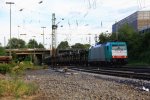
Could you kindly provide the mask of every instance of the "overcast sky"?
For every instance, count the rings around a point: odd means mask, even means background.
[[[149,10],[150,2],[150,0],[41,0],[0,0],[0,43],[1,43],[3,47],[5,43],[4,41],[8,42],[10,32],[9,31],[9,23],[10,25],[9,16],[9,10],[10,6],[5,3],[10,1],[16,3],[12,5],[12,37],[20,38],[28,42],[29,39],[34,38],[31,36],[36,36],[35,39],[39,42],[43,43],[42,36],[43,35],[41,35],[43,31],[41,27],[46,27],[45,32],[44,30],[45,36],[45,45],[48,49],[49,48],[51,43],[51,35],[52,17],[52,13],[55,13],[56,17],[56,23],[61,22],[58,24],[57,35],[57,44],[63,41],[67,40],[69,43],[71,45],[78,42],[83,43],[89,43],[90,38],[91,40],[91,44],[94,44],[94,40],[95,34],[101,34],[99,33],[108,31],[110,33],[112,30],[112,26],[115,22],[120,20],[137,11],[142,10]],[[27,34],[25,35],[19,35],[21,34]],[[64,20],[61,19],[63,18]],[[90,34],[92,35],[87,35]]]

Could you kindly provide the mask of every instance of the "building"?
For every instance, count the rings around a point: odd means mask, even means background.
[[[127,24],[133,27],[133,28],[136,32],[140,32],[147,29],[148,28],[150,28],[150,11],[138,11],[134,13],[123,19],[119,21],[114,24],[113,23],[112,29],[112,33],[113,33],[117,32],[119,28],[120,28],[125,24]]]
[[[139,31],[139,33],[143,33],[150,32],[150,24],[149,26],[143,27],[142,30]]]

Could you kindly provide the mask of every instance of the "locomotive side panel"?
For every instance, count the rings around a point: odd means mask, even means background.
[[[104,45],[99,45],[95,47],[92,47],[89,52],[89,60],[88,58],[89,62],[93,62],[94,60],[94,62],[105,61],[105,49]]]

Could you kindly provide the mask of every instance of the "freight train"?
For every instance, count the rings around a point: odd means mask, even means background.
[[[89,48],[89,50],[59,50],[56,56],[55,57],[51,57],[47,59],[45,59],[45,63],[49,64],[50,65],[68,66],[73,65],[92,66],[96,66],[113,65],[125,65],[127,62],[127,57],[128,59],[127,52],[127,46],[125,42],[107,42],[105,43],[96,45]]]
[[[12,60],[12,56],[0,56],[0,63],[10,63]]]

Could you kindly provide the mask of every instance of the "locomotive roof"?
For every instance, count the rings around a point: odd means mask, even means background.
[[[113,45],[117,44],[116,45],[120,44],[121,45],[125,45],[125,42],[105,42],[107,43],[98,44],[94,46],[90,47],[93,48],[95,48],[103,46],[107,46],[111,44],[115,44]]]

